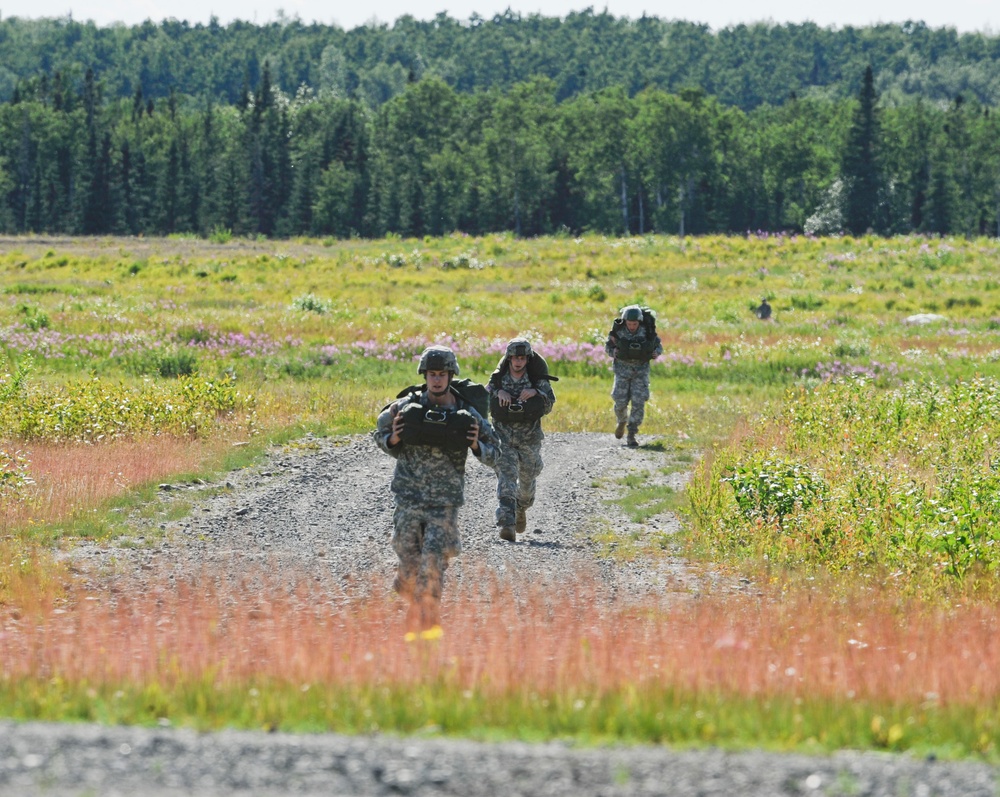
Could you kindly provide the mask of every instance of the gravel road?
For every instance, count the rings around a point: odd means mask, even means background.
[[[843,753],[828,758],[711,750],[688,752],[655,747],[580,749],[560,744],[485,744],[456,740],[378,736],[299,735],[235,732],[204,734],[180,730],[0,722],[0,797],[62,797],[262,795],[277,797],[308,795],[580,795],[673,795],[677,797],[810,795],[998,797],[998,771],[985,765],[917,760],[909,757]],[[367,436],[332,439],[307,438],[273,452],[262,464],[230,473],[220,484],[162,484],[159,511],[132,518],[129,543],[108,548],[82,545],[73,552],[74,566],[100,588],[125,588],[155,574],[178,577],[204,566],[236,574],[257,568],[313,577],[335,599],[353,594],[373,574],[391,582],[396,560],[390,546],[392,503],[388,487],[394,461],[379,452]],[[706,590],[742,590],[748,585],[726,582],[673,556],[623,565],[597,556],[587,533],[611,527],[625,536],[677,531],[678,519],[667,513],[636,526],[608,503],[620,478],[637,469],[660,483],[680,488],[687,476],[673,463],[669,445],[626,449],[609,434],[548,434],[542,451],[546,464],[526,532],[514,545],[498,540],[492,517],[496,482],[492,471],[469,460],[466,504],[461,513],[464,551],[448,571],[449,584],[482,566],[556,588],[564,574],[583,569],[596,571],[609,596],[654,596],[664,601]],[[171,521],[171,503],[193,507],[183,518]]]

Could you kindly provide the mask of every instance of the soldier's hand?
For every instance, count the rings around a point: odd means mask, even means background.
[[[503,389],[501,389],[497,394],[498,401],[501,407],[508,407],[512,402],[513,398],[510,393]]]
[[[533,388],[526,388],[521,391],[519,398],[519,402],[524,402],[538,394],[537,390]]]
[[[478,453],[479,449],[479,433],[480,429],[478,421],[474,421],[468,432],[467,438],[469,442],[469,446],[472,451]]]
[[[393,418],[392,422],[391,433],[388,439],[388,443],[389,447],[396,447],[401,441],[401,435],[404,425],[403,417],[394,408],[393,409]]]

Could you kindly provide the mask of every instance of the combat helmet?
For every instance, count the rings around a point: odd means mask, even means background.
[[[533,354],[532,348],[530,343],[526,338],[518,337],[511,340],[507,345],[505,353],[505,357],[521,356],[525,356],[530,359]]]
[[[623,308],[621,315],[622,321],[643,321],[643,312],[639,305],[633,305]]]
[[[451,372],[452,376],[457,376],[460,371],[457,359],[451,349],[440,345],[433,345],[426,348],[421,355],[418,366],[418,374],[423,375],[429,370],[442,370]]]

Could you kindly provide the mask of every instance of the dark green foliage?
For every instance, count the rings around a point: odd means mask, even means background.
[[[1000,80],[999,39],[931,30],[921,24],[832,31],[809,24],[740,26],[714,33],[702,26],[647,17],[632,21],[589,10],[560,19],[506,14],[464,26],[442,14],[431,24],[404,17],[393,25],[344,30],[287,20],[279,25],[162,23],[104,29],[71,21],[0,19],[0,96],[10,100],[0,107],[0,233],[107,234],[195,233],[204,236],[414,236],[511,231],[519,235],[773,232],[995,234],[1000,228],[1000,128],[991,109]],[[961,97],[941,96],[942,85],[961,87]],[[914,94],[934,102],[909,103]]]
[[[461,94],[509,88],[540,76],[552,81],[557,101],[619,85],[632,95],[647,87],[677,93],[691,86],[743,110],[784,103],[792,93],[802,98],[813,92],[842,99],[856,95],[856,81],[868,63],[882,79],[879,91],[892,97],[921,95],[932,101],[952,101],[955,90],[989,105],[997,102],[997,37],[979,33],[959,34],[952,28],[933,29],[919,22],[834,30],[809,23],[739,25],[714,32],[705,25],[646,16],[633,20],[587,9],[561,18],[506,12],[487,20],[475,15],[467,24],[443,14],[424,22],[405,15],[390,25],[369,25],[350,30],[286,19],[260,26],[245,22],[197,24],[174,20],[130,26],[101,27],[67,18],[29,20],[5,15],[0,24],[0,100],[44,100],[69,112],[79,103],[74,90],[90,68],[110,101],[127,100],[130,114],[142,115],[172,95],[200,97],[246,109],[267,72],[272,87],[292,96],[302,84],[342,97],[352,95],[384,102],[402,91],[406,84],[439,74]]]
[[[842,178],[846,188],[844,218],[847,229],[856,236],[871,230],[880,231],[879,218],[880,197],[884,189],[883,184],[880,158],[881,130],[872,70],[870,66],[865,70],[863,83],[846,144],[842,169]]]

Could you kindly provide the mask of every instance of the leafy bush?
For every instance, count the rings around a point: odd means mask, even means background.
[[[962,581],[981,572],[1000,573],[1000,381],[980,378],[945,385],[929,380],[883,391],[864,378],[828,383],[813,391],[791,391],[779,411],[761,421],[746,438],[724,447],[702,466],[689,491],[694,540],[716,554],[743,557],[765,556],[772,561],[811,568],[858,569],[890,574],[917,589],[944,585],[948,579]]]
[[[806,465],[779,459],[768,459],[758,462],[753,461],[735,466],[731,476],[721,479],[725,483],[731,483],[739,509],[747,520],[759,518],[765,521],[776,519],[780,525],[784,518],[798,508],[807,509],[824,494],[826,487],[821,477]]]
[[[137,386],[108,382],[97,378],[73,382],[54,390],[36,388],[25,390],[17,402],[8,402],[0,407],[0,435],[27,440],[93,442],[151,434],[204,435],[241,409],[252,409],[253,400],[239,393],[230,378],[212,380],[196,376],[182,376],[170,382],[145,382]]]
[[[184,344],[202,344],[211,341],[213,337],[213,332],[205,326],[200,324],[196,326],[185,326],[178,329],[175,334],[178,341]]]
[[[9,452],[5,450],[0,450],[0,505],[6,502],[20,499],[26,487],[34,482],[28,472],[29,461],[22,451]]]
[[[147,376],[156,375],[165,378],[174,378],[182,376],[190,376],[198,372],[198,361],[196,353],[186,349],[167,351],[156,349],[141,349],[138,351],[129,353],[122,358],[125,372],[134,376]]]
[[[48,314],[36,307],[29,305],[20,305],[19,310],[23,318],[23,322],[24,326],[33,331],[37,331],[41,329],[47,329],[51,323]]]
[[[298,297],[293,300],[293,308],[304,311],[320,314],[327,314],[332,308],[332,302],[318,297],[311,293]]]

